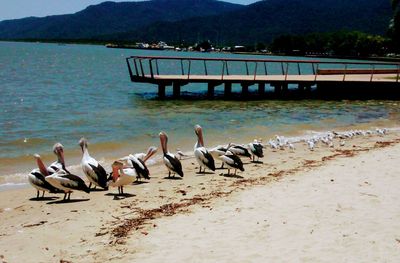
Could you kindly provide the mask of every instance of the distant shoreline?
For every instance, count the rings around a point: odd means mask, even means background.
[[[274,53],[252,52],[227,52],[222,51],[218,52],[208,52],[211,53],[225,53],[241,55],[246,55],[269,56],[280,56],[284,57],[291,56],[297,57],[318,58],[342,59],[359,60],[363,61],[368,60],[372,61],[395,62],[400,62],[400,58],[390,57],[368,57],[346,56],[340,56],[318,55],[310,55],[290,54]],[[87,45],[104,46],[110,42],[108,41],[83,41],[76,40],[78,41],[73,40],[69,41],[69,40],[64,41],[58,40],[8,40],[0,39],[0,42],[6,42],[29,43],[36,43],[55,44],[64,45],[68,44],[81,45]],[[144,49],[140,50],[164,51],[161,49]],[[126,49],[128,48],[122,47],[114,47],[111,49]],[[199,52],[197,51],[184,51],[187,52]],[[123,46],[128,45],[125,43],[120,45]],[[180,52],[179,50],[175,52]]]

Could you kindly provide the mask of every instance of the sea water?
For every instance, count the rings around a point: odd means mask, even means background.
[[[205,143],[209,146],[231,142],[249,142],[256,138],[260,138],[266,141],[277,134],[288,136],[299,136],[315,131],[322,131],[352,128],[397,127],[400,120],[400,109],[397,101],[321,101],[313,100],[291,101],[254,101],[189,99],[157,101],[157,87],[151,84],[130,83],[125,57],[136,55],[248,58],[250,56],[216,53],[206,53],[117,49],[108,49],[102,46],[90,45],[66,45],[35,43],[0,42],[0,190],[11,185],[25,182],[25,175],[36,166],[32,157],[35,152],[41,154],[47,163],[56,159],[52,152],[52,145],[60,141],[65,147],[67,164],[79,167],[80,151],[78,144],[79,139],[84,136],[89,140],[91,153],[99,160],[116,158],[134,152],[145,152],[150,145],[159,146],[158,132],[165,131],[169,136],[169,145],[171,152],[179,149],[190,152],[196,139],[193,129],[195,124],[199,124],[204,128]],[[193,84],[182,88],[183,93],[205,94],[207,89],[205,85]],[[221,68],[217,65],[209,65],[209,72]],[[179,65],[169,65],[169,70],[179,70]],[[258,58],[283,59],[269,56],[254,56]],[[289,56],[287,59],[304,59]],[[194,68],[192,74],[196,73]]]

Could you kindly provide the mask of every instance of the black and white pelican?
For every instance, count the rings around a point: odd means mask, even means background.
[[[121,159],[119,160],[121,161],[125,161],[127,167],[131,167],[135,169],[137,174],[137,178],[138,180],[142,178],[149,180],[150,178],[150,172],[146,165],[147,160],[151,158],[157,151],[157,147],[151,146],[148,150],[146,154],[143,156],[136,154],[131,154],[128,156]]]
[[[54,173],[62,169],[62,170],[66,170],[64,171],[69,172],[66,168],[65,165],[64,152],[64,148],[62,144],[58,142],[59,143],[54,144],[53,149],[53,153],[57,156],[57,160],[48,166],[47,171],[48,169],[49,173]]]
[[[168,177],[170,177],[172,171],[173,175],[177,174],[183,178],[184,174],[182,170],[182,166],[180,160],[173,154],[169,152],[168,151],[167,146],[168,138],[166,133],[164,132],[160,132],[159,137],[160,137],[160,141],[163,152],[163,159],[164,163],[168,169],[169,173]]]
[[[39,192],[41,191],[43,192],[41,197],[44,198],[45,191],[46,192],[54,193],[61,192],[45,180],[45,177],[49,175],[49,173],[42,160],[39,154],[35,154],[34,157],[36,160],[38,168],[36,168],[30,172],[28,176],[28,180],[31,185],[37,190],[37,199],[39,199]]]
[[[219,145],[213,148],[209,149],[209,153],[214,157],[212,158],[218,159],[223,155],[225,154],[228,149],[229,145]],[[222,162],[221,169],[224,167],[224,162]]]
[[[246,148],[243,146],[235,144],[230,144],[228,148],[228,150],[235,154],[236,155],[250,158],[251,160],[251,155],[247,148]]]
[[[83,171],[87,177],[89,181],[90,182],[89,187],[90,188],[92,184],[100,187],[107,190],[108,189],[107,184],[107,174],[105,170],[95,159],[90,156],[88,150],[87,141],[85,138],[81,138],[79,142],[83,154],[81,164]]]
[[[202,133],[202,129],[200,125],[196,125],[194,129],[198,139],[195,145],[194,146],[194,154],[199,165],[199,174],[204,166],[204,171],[203,171],[205,174],[205,169],[207,168],[213,171],[215,171],[215,162],[212,156],[209,152],[204,146],[204,142]]]
[[[70,200],[70,196],[71,194],[74,190],[81,191],[88,193],[90,192],[90,190],[86,185],[84,181],[78,176],[69,173],[62,169],[58,171],[57,172],[45,177],[45,180],[51,184],[53,186],[58,189],[62,190],[64,193],[64,198],[62,199],[66,200],[66,199]],[[68,199],[67,197],[68,194]]]
[[[138,176],[136,172],[135,168],[132,167],[124,168],[124,163],[120,161],[115,161],[112,165],[112,172],[108,185],[112,187],[118,187],[118,193],[120,195],[124,195],[123,188],[126,185],[132,184]]]
[[[233,169],[235,169],[234,175],[236,175],[237,168],[243,172],[244,170],[243,164],[240,158],[235,154],[229,150],[225,153],[225,154],[220,157],[225,164],[229,167]],[[228,175],[230,175],[230,170],[228,167]]]
[[[255,159],[256,156],[257,158],[257,162],[259,159],[264,157],[263,150],[263,145],[259,142],[256,140],[255,140],[251,143],[249,143],[249,148],[251,153],[253,157],[252,159],[254,163]]]

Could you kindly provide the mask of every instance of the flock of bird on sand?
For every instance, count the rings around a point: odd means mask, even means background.
[[[70,196],[73,191],[82,191],[89,193],[92,186],[101,188],[107,191],[109,187],[118,187],[118,195],[124,195],[123,187],[132,183],[137,180],[145,179],[150,180],[150,173],[146,163],[157,151],[157,147],[151,146],[146,153],[131,154],[113,162],[112,166],[112,171],[109,175],[102,165],[89,154],[87,140],[83,137],[79,142],[82,152],[82,159],[81,163],[82,169],[89,182],[89,187],[82,178],[69,172],[66,167],[64,159],[64,151],[62,143],[56,143],[53,147],[53,152],[57,156],[57,160],[47,167],[45,165],[38,154],[33,155],[37,163],[37,168],[31,171],[28,177],[28,181],[37,191],[37,199],[39,199],[40,191],[43,192],[41,198],[44,198],[45,192],[56,193],[64,193],[64,200],[70,200]],[[289,140],[282,136],[276,136],[275,140],[271,140],[265,145],[260,140],[256,140],[246,145],[242,145],[230,143],[227,145],[222,145],[209,149],[205,148],[203,139],[202,128],[197,124],[194,129],[197,136],[197,141],[194,147],[194,155],[199,165],[199,173],[204,173],[208,169],[214,172],[216,170],[214,157],[222,161],[222,169],[226,164],[228,171],[228,175],[230,175],[230,170],[234,168],[234,176],[237,170],[244,171],[244,167],[240,157],[245,157],[252,158],[253,163],[260,158],[264,157],[263,149],[269,146],[273,150],[289,148],[291,151],[295,151],[294,140]],[[364,136],[373,134],[384,135],[387,133],[387,129],[376,129],[375,131],[367,130],[359,130],[340,133],[334,132],[330,132],[325,135],[321,136],[316,135],[311,138],[303,141],[307,144],[309,150],[313,151],[317,143],[325,144],[328,147],[334,147],[333,138],[339,139],[340,146],[345,146],[345,140],[357,136]],[[166,132],[160,132],[159,136],[161,146],[163,153],[163,161],[168,170],[168,177],[178,175],[183,178],[184,174],[180,160],[184,154],[179,151],[175,154],[170,153],[167,148],[168,138]]]

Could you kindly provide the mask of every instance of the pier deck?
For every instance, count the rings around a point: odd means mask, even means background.
[[[400,64],[396,63],[370,62],[342,62],[307,60],[280,60],[208,58],[136,56],[126,58],[131,81],[141,83],[149,83],[158,85],[158,93],[160,98],[164,98],[167,85],[173,87],[173,97],[178,98],[181,92],[181,87],[191,83],[202,83],[208,86],[208,97],[213,97],[215,88],[220,85],[224,85],[224,96],[232,96],[232,84],[239,84],[242,88],[242,95],[249,95],[249,86],[258,85],[258,95],[272,98],[282,98],[287,97],[291,94],[296,96],[300,94],[302,97],[347,96],[352,97],[356,96],[372,98],[400,98]],[[272,96],[268,96],[265,90],[266,84],[273,88]],[[298,87],[289,89],[289,85]]]

